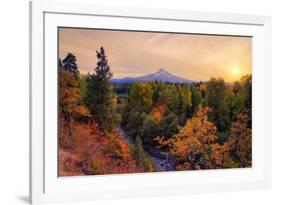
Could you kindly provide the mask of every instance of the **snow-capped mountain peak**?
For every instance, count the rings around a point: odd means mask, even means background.
[[[164,68],[160,68],[155,74],[167,74],[169,72],[164,69]]]
[[[143,76],[139,77],[131,78],[113,79],[110,81],[118,83],[127,82],[132,82],[136,81],[140,82],[159,81],[171,83],[191,83],[194,81],[186,79],[173,75],[163,68],[162,68],[157,71],[157,72]]]

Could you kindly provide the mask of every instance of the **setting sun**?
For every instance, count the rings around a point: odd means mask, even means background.
[[[233,66],[231,69],[231,73],[234,78],[236,78],[240,76],[241,76],[241,69],[237,66]]]

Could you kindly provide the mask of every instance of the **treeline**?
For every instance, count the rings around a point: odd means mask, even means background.
[[[208,119],[216,125],[218,132],[218,139],[222,144],[226,139],[230,132],[232,122],[236,119],[237,115],[247,111],[251,116],[251,76],[243,76],[240,81],[235,82],[233,85],[225,83],[223,79],[219,78],[212,78],[206,83],[201,82],[190,85],[184,84],[173,84],[161,82],[135,82],[131,84],[120,84],[114,85],[118,100],[119,108],[122,118],[121,123],[124,129],[128,131],[133,136],[139,135],[146,142],[152,143],[154,136],[158,136],[169,137],[178,132],[178,128],[185,125],[187,119],[189,119],[197,112],[199,105],[212,108],[212,112],[208,113]]]

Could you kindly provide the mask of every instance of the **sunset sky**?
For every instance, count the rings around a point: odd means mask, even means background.
[[[96,51],[102,46],[104,46],[114,78],[133,77],[140,76],[156,72],[161,68],[163,68],[172,74],[192,80],[200,80],[204,81],[208,80],[212,77],[223,77],[225,81],[230,82],[240,79],[241,75],[251,74],[252,66],[252,45],[250,37],[216,36],[210,35],[172,34],[164,33],[138,32],[118,31],[83,29],[59,28],[59,56],[62,60],[68,52],[76,55],[78,67],[81,73],[93,73],[97,62]]]

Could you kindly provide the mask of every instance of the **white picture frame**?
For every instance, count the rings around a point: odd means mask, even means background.
[[[264,16],[194,12],[179,10],[147,9],[101,6],[89,4],[40,1],[30,2],[30,129],[30,203],[39,204],[54,202],[67,202],[135,197],[158,196],[225,191],[236,191],[254,189],[267,188],[271,187],[271,109],[265,110],[265,106],[271,108],[271,18]],[[253,37],[253,167],[244,169],[190,171],[166,173],[154,173],[94,176],[80,177],[57,177],[57,124],[55,123],[57,114],[57,83],[57,28],[60,26],[139,30],[164,31],[217,34],[223,35],[244,35]]]

